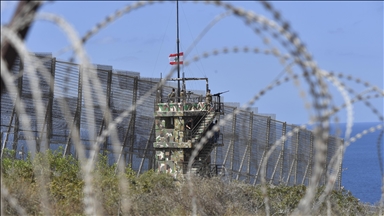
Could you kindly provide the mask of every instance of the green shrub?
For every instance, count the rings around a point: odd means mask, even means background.
[[[193,188],[184,180],[175,180],[168,174],[159,174],[152,170],[145,172],[139,176],[131,167],[126,167],[123,174],[115,173],[116,165],[109,165],[107,156],[99,155],[93,171],[93,193],[100,202],[97,206],[106,215],[117,215],[124,213],[135,215],[191,215],[193,211],[191,189],[194,196],[198,215],[265,215],[265,206],[260,185],[254,186],[236,181],[230,182],[224,182],[219,178],[208,178],[192,177]],[[18,201],[30,215],[38,215],[43,214],[41,203],[40,187],[46,187],[51,207],[49,211],[56,215],[84,215],[83,193],[84,183],[79,162],[72,156],[62,157],[62,148],[55,152],[49,151],[43,154],[37,154],[33,160],[29,157],[25,160],[14,159],[12,151],[4,152],[1,172],[4,184]],[[305,193],[306,187],[302,185],[294,186],[281,186],[268,186],[268,192],[271,215],[286,215],[292,213]],[[335,215],[365,215],[369,213],[351,193],[345,190],[331,192],[328,198],[331,204],[331,213]],[[18,213],[9,204],[5,199],[3,212],[10,216]],[[327,213],[327,205],[324,203],[316,214],[322,215]],[[41,185],[36,174],[45,178],[46,185]],[[119,183],[121,179],[128,185],[128,190],[124,190]],[[319,187],[316,195],[317,199],[325,187]],[[122,205],[129,205],[129,212],[123,212]]]

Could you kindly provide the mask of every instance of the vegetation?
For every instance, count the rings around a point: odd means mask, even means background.
[[[47,188],[51,214],[58,215],[84,215],[83,192],[84,182],[78,161],[71,156],[63,157],[60,152],[50,152],[37,155],[33,160],[29,157],[25,160],[17,160],[12,157],[13,151],[6,151],[3,156],[1,173],[3,184],[8,188],[9,192],[30,215],[39,215],[43,214],[41,203],[42,196],[41,187]],[[101,203],[99,207],[104,215],[118,215],[122,213],[121,202],[130,202],[129,215],[191,215],[193,210],[189,185],[183,181],[176,181],[170,176],[166,174],[158,174],[151,170],[138,176],[131,168],[127,167],[123,176],[115,175],[116,165],[108,165],[106,156],[100,155],[94,171],[95,179],[93,179],[95,194]],[[193,177],[193,191],[196,201],[198,215],[265,215],[265,206],[260,187],[234,181],[230,182],[225,182],[218,178],[212,178],[208,179]],[[268,191],[271,210],[270,215],[286,215],[292,212],[305,193],[306,186],[300,185],[298,186],[269,186]],[[354,197],[348,191],[332,191],[330,199],[332,215],[369,215],[368,210]],[[3,213],[7,215],[14,215],[18,212],[11,206],[9,200],[3,197]],[[123,177],[129,186],[129,190],[120,190],[119,185],[119,177]],[[43,186],[36,174],[40,172],[44,173],[47,181]],[[317,214],[323,215],[327,213],[327,207],[325,203]],[[50,166],[44,166],[44,160]],[[324,188],[319,188],[319,193]],[[378,213],[372,212],[373,215]]]

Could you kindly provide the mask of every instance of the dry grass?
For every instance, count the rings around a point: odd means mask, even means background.
[[[75,160],[71,157],[62,158],[62,154],[55,155],[49,152],[27,161],[18,161],[6,156],[2,157],[2,191],[1,195],[2,206],[1,213],[8,215],[20,214],[24,211],[30,215],[50,214],[59,215],[117,215],[121,213],[137,215],[264,215],[311,214],[356,215],[379,214],[377,209],[367,211],[355,198],[345,191],[332,191],[346,147],[367,133],[363,132],[354,137],[350,137],[350,132],[353,125],[353,114],[352,110],[354,103],[363,102],[382,121],[384,116],[368,102],[373,98],[383,98],[384,90],[358,78],[329,72],[319,68],[309,52],[280,12],[269,3],[264,1],[260,2],[265,11],[274,18],[268,19],[256,13],[244,10],[229,2],[209,1],[207,2],[223,8],[244,22],[255,34],[255,38],[263,39],[263,43],[278,60],[285,69],[286,79],[277,80],[259,91],[253,90],[254,94],[244,108],[251,107],[267,92],[275,89],[284,81],[292,81],[300,91],[300,96],[311,114],[310,119],[318,123],[315,129],[314,138],[315,162],[309,186],[286,187],[282,185],[274,187],[267,185],[264,174],[266,163],[262,164],[260,175],[266,190],[237,182],[224,182],[220,179],[209,179],[191,178],[191,185],[182,180],[176,182],[169,176],[156,174],[151,171],[137,177],[131,169],[127,168],[119,175],[114,174],[115,166],[108,166],[103,157],[94,165],[93,154],[98,154],[100,142],[108,136],[115,140],[114,147],[119,149],[121,145],[116,137],[114,125],[118,124],[147,99],[157,88],[153,88],[144,94],[136,104],[121,113],[97,139],[90,158],[86,157],[84,147],[77,134],[78,128],[71,128],[71,139],[75,146],[80,161]],[[82,37],[78,37],[75,30],[66,20],[54,14],[40,13],[38,17],[29,12],[32,6],[22,8],[25,13],[21,13],[9,27],[2,25],[2,51],[5,43],[11,44],[19,56],[28,67],[22,71],[34,81],[38,74],[46,78],[46,83],[50,83],[51,74],[42,66],[42,62],[30,56],[23,40],[15,32],[36,19],[52,22],[63,30],[70,40],[73,47],[74,55],[71,61],[76,58],[84,68],[91,68],[83,71],[84,103],[87,110],[87,126],[95,125],[93,116],[94,106],[90,89],[95,88],[100,106],[104,103],[105,97],[99,80],[90,75],[94,68],[87,55],[84,45],[101,30],[122,16],[153,3],[147,1],[130,4],[118,10],[97,24]],[[330,120],[341,110],[347,110],[347,127],[344,146],[337,150],[327,171],[327,184],[325,190],[319,190],[316,186],[324,174],[323,169],[327,151],[326,145]],[[20,127],[31,128],[30,121],[31,113],[27,112],[23,101],[16,97],[18,90],[15,83],[18,77],[10,73],[11,66],[2,61],[1,70],[2,85],[13,97],[15,111],[20,117]],[[260,47],[245,46],[242,50],[236,46],[231,50],[224,43],[222,48],[218,48],[185,62],[185,66],[196,62],[200,59],[220,54],[247,52],[259,53]],[[41,87],[37,81],[30,82],[36,119],[45,119]],[[367,92],[354,92],[342,79],[359,83],[372,90],[375,95],[365,95]],[[72,125],[74,117],[65,101],[59,101],[67,125]],[[344,103],[340,105],[333,100],[329,88],[331,84],[336,87],[342,97]],[[263,161],[268,161],[273,149],[289,138],[288,133],[271,147]],[[286,49],[276,51],[269,41],[277,42]],[[223,125],[240,111],[236,110],[221,121]],[[208,25],[198,38],[202,37],[219,19]],[[27,145],[35,152],[37,144],[27,139]],[[295,65],[286,65],[286,61],[295,59]],[[368,131],[382,130],[382,124]],[[165,80],[173,75],[174,69],[165,76]],[[34,137],[31,132],[23,131],[27,137]],[[305,85],[300,84],[299,78],[303,78]],[[292,66],[297,66],[298,70],[293,71]],[[317,199],[319,204],[312,208]],[[123,183],[128,183],[129,187],[125,188]],[[283,53],[292,53],[287,56]],[[165,83],[161,82],[159,87]]]
[[[41,205],[41,198],[38,187],[46,187],[48,191],[51,209],[49,211],[56,215],[84,215],[83,192],[84,183],[82,179],[78,162],[71,156],[62,159],[60,152],[49,152],[44,155],[40,155],[33,160],[29,159],[25,161],[16,160],[9,157],[2,159],[2,170],[3,184],[8,188],[13,197],[17,199],[29,215],[38,215],[43,214],[42,209],[46,207]],[[123,176],[124,180],[129,183],[128,194],[123,194],[119,187],[118,177],[114,173],[115,165],[109,166],[106,157],[100,156],[94,171],[96,177],[93,182],[95,190],[94,194],[99,201],[99,215],[118,215],[124,213],[132,215],[189,215],[193,213],[189,186],[185,180],[176,180],[166,174],[159,174],[149,171],[137,177],[131,168],[127,168]],[[192,176],[192,178],[197,208],[197,215],[265,215],[265,209],[263,197],[260,186],[254,186],[235,181],[227,182],[220,178],[204,178]],[[276,186],[268,185],[268,194],[270,201],[270,215],[286,215],[292,213],[305,193],[306,187],[302,185],[296,186]],[[374,212],[368,210],[354,197],[346,191],[332,191],[329,198],[332,206],[332,215],[367,215]],[[32,169],[33,164],[38,163],[39,159],[44,156],[49,160],[49,169],[41,169],[46,171],[49,177],[48,185],[39,185]],[[4,201],[3,212],[7,215],[13,215],[17,214],[16,210],[10,206],[8,201]],[[125,202],[131,202],[129,212],[122,212],[121,205]],[[326,214],[327,209],[325,203],[317,214]],[[317,198],[324,189],[320,188],[317,193]],[[130,199],[124,199],[122,195],[126,195]]]

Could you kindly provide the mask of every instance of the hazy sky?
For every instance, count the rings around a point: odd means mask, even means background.
[[[357,77],[383,89],[383,2],[333,2],[329,1],[319,2],[272,2],[273,7],[279,11],[284,19],[288,21],[320,68]],[[172,2],[156,3],[138,9],[126,14],[104,28],[87,42],[85,46],[88,55],[93,63],[109,65],[116,69],[140,72],[142,77],[160,77],[160,72],[165,76],[171,69],[168,59],[169,54],[176,53],[176,3]],[[223,95],[226,102],[237,102],[244,104],[281,74],[284,68],[274,56],[262,54],[249,53],[223,54],[209,57],[182,69],[188,77],[208,77],[212,93],[230,90]],[[194,56],[217,49],[221,50],[225,47],[231,48],[235,46],[264,49],[279,48],[281,53],[288,53],[277,40],[273,40],[270,33],[263,32],[262,36],[270,38],[270,46],[265,45],[262,38],[239,17],[230,14],[212,27],[184,60],[189,60]],[[130,1],[104,2],[100,1],[94,2],[58,1],[45,4],[39,12],[54,13],[63,17],[78,31],[80,37],[109,15],[126,6],[135,3]],[[308,85],[302,79],[298,88],[292,81],[281,85],[261,97],[254,105],[260,113],[276,113],[276,119],[288,123],[300,124],[308,121],[309,115],[304,106],[304,101],[299,95],[299,88],[308,89]],[[218,15],[225,12],[225,8],[203,3],[180,2],[179,7],[181,51],[186,51],[206,26]],[[27,38],[27,46],[31,52],[47,52],[61,60],[67,61],[72,52],[61,54],[57,53],[69,44],[67,37],[58,27],[46,21],[38,21],[33,26]],[[354,122],[367,122],[378,121],[377,117],[360,101],[354,108]],[[226,1],[226,2],[271,19],[272,15],[257,2],[236,2]],[[1,25],[8,23],[17,3],[1,1]],[[335,105],[340,106],[343,102],[339,92],[329,83]],[[352,87],[358,94],[366,89],[363,85],[341,79],[346,85]],[[371,99],[370,103],[383,114],[383,98]],[[346,121],[346,114],[344,110],[337,115],[342,122]],[[200,84],[186,86],[191,90],[201,88]],[[301,70],[294,66],[294,72],[300,74]]]

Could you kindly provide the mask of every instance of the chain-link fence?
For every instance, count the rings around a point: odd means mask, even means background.
[[[160,79],[152,78],[140,78],[140,73],[114,70],[111,66],[96,65],[94,74],[89,75],[99,79],[101,84],[103,93],[106,97],[99,100],[99,94],[95,88],[85,89],[83,83],[82,66],[73,63],[58,61],[49,54],[35,54],[38,58],[43,59],[44,65],[53,76],[51,83],[54,88],[50,88],[46,80],[39,76],[39,84],[41,89],[44,112],[43,118],[37,118],[34,98],[29,83],[32,79],[22,72],[26,66],[17,61],[13,68],[12,73],[20,76],[15,82],[29,118],[30,128],[23,128],[20,123],[20,117],[15,106],[18,102],[14,94],[7,92],[1,95],[1,133],[2,153],[5,148],[15,150],[17,158],[24,158],[31,147],[26,144],[26,140],[33,140],[36,144],[36,151],[43,151],[48,148],[54,150],[61,147],[64,154],[76,154],[72,133],[77,132],[86,150],[88,156],[93,144],[106,128],[122,113],[127,110],[140,99],[145,101],[115,126],[117,140],[109,136],[99,144],[100,153],[108,154],[111,163],[115,162],[120,159],[124,160],[126,165],[130,164],[134,170],[141,172],[153,168],[154,151],[153,146],[154,138],[154,105],[158,92],[154,91],[149,97],[143,97],[147,92],[158,85]],[[241,110],[221,127],[222,146],[217,146],[211,154],[211,164],[222,167],[224,175],[231,179],[241,180],[251,184],[257,184],[261,182],[261,164],[266,161],[266,180],[271,183],[292,185],[303,184],[308,185],[314,163],[315,154],[313,133],[307,130],[248,111]],[[327,155],[324,170],[326,170],[341,140],[330,136],[327,145]],[[93,113],[84,103],[85,96],[90,94],[93,100]],[[228,106],[224,104],[224,115],[232,114],[236,107]],[[172,90],[172,86],[168,85],[162,88],[162,93],[165,97]],[[65,103],[70,114],[70,119],[64,115]],[[265,157],[272,146],[275,147],[267,161]],[[335,185],[339,189],[341,181],[341,171]],[[35,136],[26,136],[24,132],[28,130]],[[281,140],[281,145],[274,145],[283,136],[287,137]],[[120,143],[119,148],[112,148],[115,143]],[[325,184],[325,176],[319,184]],[[286,136],[289,132],[293,132],[290,136]],[[93,116],[90,122],[88,116]],[[75,126],[80,130],[74,130]]]

